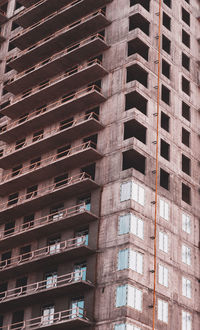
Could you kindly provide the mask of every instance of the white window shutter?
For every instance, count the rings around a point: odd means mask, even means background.
[[[137,256],[137,272],[141,274],[143,274],[143,255],[140,253],[138,253]]]
[[[129,266],[131,270],[132,268],[132,270],[136,271],[136,251],[130,250],[129,259]]]
[[[164,217],[164,202],[161,198],[160,200],[160,215],[163,219]]]
[[[164,205],[165,203],[165,211],[164,209],[165,213],[165,220],[167,220],[168,222],[169,218],[169,204],[165,202]]]
[[[137,202],[138,202],[138,184],[137,184],[133,182],[132,183],[132,199]]]
[[[126,214],[119,217],[119,234],[125,234],[130,232],[130,220],[131,216],[130,214]]]
[[[166,323],[168,323],[168,303],[163,301],[163,321]]]
[[[125,182],[121,184],[120,199],[121,202],[128,200],[131,198],[131,181],[127,182]]]
[[[116,307],[125,306],[127,301],[127,285],[125,285],[117,287],[116,298]]]
[[[144,207],[144,188],[143,188],[139,186],[139,199],[138,200],[139,204],[143,205]]]
[[[120,250],[118,253],[118,270],[120,270],[127,269],[128,267],[129,251],[129,249],[123,249],[125,250]]]
[[[135,290],[135,309],[140,310],[138,311],[142,311],[142,293],[140,289],[139,291],[136,287]]]

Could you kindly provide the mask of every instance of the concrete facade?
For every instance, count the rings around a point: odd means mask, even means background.
[[[2,21],[0,59],[1,124],[0,137],[1,148],[0,217],[0,250],[1,256],[0,279],[0,320],[2,329],[41,328],[74,329],[117,330],[121,329],[142,330],[152,329],[153,316],[154,240],[157,240],[156,329],[196,330],[200,328],[199,283],[200,276],[199,259],[199,165],[200,81],[199,70],[200,6],[198,0],[162,1],[159,148],[158,203],[157,236],[154,238],[156,139],[156,117],[158,57],[158,1],[126,0],[70,1],[62,0],[62,6],[47,0],[30,7],[34,1],[0,1],[8,21]],[[119,269],[119,251],[129,249],[142,256],[142,271],[127,265]],[[132,214],[129,229],[120,234],[120,221],[127,214]],[[141,308],[136,307],[139,297],[129,293],[130,286],[136,288],[141,293]],[[143,222],[143,233],[139,235],[133,218]],[[119,286],[126,291],[125,304],[118,294]],[[161,313],[159,300],[166,303],[167,311]],[[162,278],[160,266],[166,270],[167,275]],[[162,237],[167,240],[167,247],[162,248]],[[86,265],[86,276],[76,269],[82,269]],[[132,185],[132,195],[127,189]],[[51,275],[50,285],[46,279]],[[60,14],[63,20],[55,18]]]

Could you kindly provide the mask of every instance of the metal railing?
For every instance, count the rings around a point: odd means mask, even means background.
[[[63,105],[68,102],[72,100],[77,99],[87,93],[93,91],[101,92],[101,90],[98,86],[94,85],[90,86],[92,87],[88,87],[76,92],[72,93],[67,96],[59,98],[59,100],[50,103],[46,106],[29,113],[29,114],[19,118],[19,119],[12,121],[7,125],[0,127],[0,134],[6,132],[11,129],[21,125],[26,122],[32,119],[36,118],[42,114],[50,111],[54,108],[60,106],[58,105]]]
[[[78,282],[83,281],[90,283],[92,283],[90,281],[86,280],[86,270],[82,269],[84,270],[79,270],[61,276],[55,277],[49,280],[48,279],[38,282],[19,287],[2,292],[0,292],[0,304],[4,302],[5,301],[11,300],[22,296],[28,296],[37,293],[46,291],[51,289],[68,285]]]
[[[82,203],[75,206],[60,210],[56,212],[52,213],[50,213],[46,216],[41,217],[14,227],[14,228],[6,230],[1,230],[0,233],[0,240],[4,240],[22,233],[30,231],[56,222],[61,221],[72,216],[77,215],[83,212],[88,211],[86,203]],[[11,232],[12,230],[13,229],[13,232]]]
[[[44,43],[48,40],[52,39],[61,34],[65,32],[71,28],[77,26],[75,25],[81,24],[85,21],[86,21],[93,17],[99,15],[97,14],[101,14],[105,16],[105,12],[101,9],[99,9],[99,10],[82,18],[83,19],[78,19],[78,20],[63,28],[59,30],[47,37],[37,42],[31,46],[22,51],[18,52],[18,54],[9,58],[8,57],[7,64],[9,64],[9,62],[18,58],[22,56],[28,52],[29,51]]]
[[[49,245],[42,248],[31,251],[2,261],[0,261],[0,271],[7,269],[13,268],[23,264],[38,260],[39,259],[48,257],[57,254],[61,253],[65,251],[84,246],[87,246],[87,237],[88,236],[85,235],[78,237],[60,242],[56,243],[53,245]]]
[[[71,177],[50,185],[44,188],[37,190],[38,191],[29,192],[19,197],[17,197],[0,204],[0,212],[10,209],[22,204],[41,197],[51,193],[59,189],[61,189],[66,188],[66,187],[77,183],[82,181],[86,179],[91,179],[91,176],[84,172],[78,174]]]
[[[46,59],[41,61],[35,65],[32,66],[22,72],[19,73],[14,76],[7,82],[8,84],[13,82],[28,74],[37,70],[55,60],[67,54],[75,49],[80,48],[86,44],[89,41],[96,39],[100,39],[104,41],[105,41],[105,37],[104,37],[100,34],[98,33],[94,35],[87,38],[80,42],[80,41],[73,44],[68,47],[63,51],[60,51],[51,56]]]
[[[1,327],[2,330],[10,330],[14,329],[17,330],[34,329],[38,329],[47,326],[54,325],[65,322],[69,321],[73,322],[73,321],[78,319],[81,320],[81,319],[86,320],[90,322],[91,317],[89,318],[88,319],[88,314],[85,309],[83,309],[79,307],[74,307],[74,308],[59,312],[53,313],[48,314],[48,318],[47,316],[42,316],[24,321],[23,321],[6,326]]]

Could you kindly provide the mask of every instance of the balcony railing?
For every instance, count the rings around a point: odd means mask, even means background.
[[[91,285],[92,283],[86,279],[86,270],[77,270],[77,271],[67,274],[53,278],[49,280],[45,280],[24,286],[18,287],[2,292],[0,292],[0,304],[5,302],[6,301],[12,300],[21,297],[26,297],[40,292],[44,292],[57,288],[67,286],[74,284],[78,282],[83,282],[87,283]]]
[[[0,261],[0,271],[7,269],[13,268],[23,264],[35,261],[39,259],[46,258],[53,255],[57,254],[73,249],[85,246],[87,246],[87,238],[84,234],[83,236],[78,237],[60,242],[55,244],[56,245],[49,245],[39,249],[31,251],[27,253],[7,259],[3,261]]]
[[[46,216],[38,218],[33,221],[27,222],[13,228],[14,232],[11,232],[11,228],[5,231],[0,231],[0,240],[5,240],[15,236],[22,233],[26,233],[33,230],[37,228],[40,228],[47,225],[55,222],[56,223],[61,221],[67,218],[74,217],[72,216],[78,215],[87,211],[87,206],[84,202],[75,206],[64,209],[57,212],[51,213]]]
[[[88,92],[95,91],[101,93],[101,90],[98,86],[94,85],[90,86],[92,87],[88,87],[76,92],[72,93],[67,96],[59,98],[56,102],[52,102],[47,105],[25,115],[21,117],[16,120],[11,121],[10,123],[4,126],[0,127],[0,134],[7,132],[19,126],[23,126],[26,123],[31,120],[36,119],[43,114],[48,114],[46,113],[53,111],[51,110],[67,103],[77,99]]]
[[[42,316],[24,321],[23,321],[6,326],[1,327],[2,330],[11,330],[16,329],[14,330],[31,329],[38,329],[47,327],[52,326],[59,325],[60,329],[67,329],[71,329],[70,326],[74,325],[79,327],[80,326],[90,326],[92,322],[91,323],[91,318],[92,317],[88,318],[88,313],[83,309],[79,307],[75,307],[75,308],[59,312],[49,314],[47,318],[47,316]],[[69,322],[69,328],[67,325]]]

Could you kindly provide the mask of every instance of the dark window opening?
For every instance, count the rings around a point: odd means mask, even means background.
[[[22,310],[18,311],[17,311],[12,314],[12,322],[11,329],[16,329],[14,328],[18,329],[23,326],[24,315],[24,311]]]
[[[187,174],[190,175],[191,175],[191,160],[189,158],[182,154],[182,171]]]
[[[18,192],[10,195],[9,194],[8,201],[7,205],[10,206],[16,204],[18,201],[19,193]]]
[[[10,235],[10,234],[14,233],[15,227],[15,221],[11,221],[13,222],[9,222],[5,224],[4,231],[4,236]]]
[[[168,78],[169,80],[170,78],[170,64],[164,60],[162,60],[162,74]]]
[[[5,88],[7,87],[3,87],[2,92],[2,96],[7,94],[8,93],[9,93],[7,89]]]
[[[35,132],[33,135],[32,143],[33,142],[35,142],[42,139],[43,138],[44,130],[42,130]]]
[[[77,92],[73,91],[69,93],[62,96],[62,100],[61,103],[67,102],[68,101],[74,98],[75,97],[75,93]]]
[[[190,2],[190,0],[184,0],[189,4]]]
[[[7,11],[8,3],[7,2],[0,7],[1,11],[3,11],[5,14]]]
[[[28,116],[28,113],[24,114],[23,115],[19,117],[18,124],[20,124],[26,121]]]
[[[36,196],[37,196],[38,185],[33,185],[35,186],[32,186],[28,188],[27,189],[26,195],[26,199],[32,198]]]
[[[85,167],[81,168],[81,172],[84,172],[90,176],[93,181],[95,178],[95,174],[96,164],[94,163],[92,164],[91,164]]]
[[[64,146],[57,149],[57,154],[56,158],[58,159],[68,155],[70,147],[72,146],[68,145],[66,146]]]
[[[46,104],[36,109],[35,114],[36,116],[40,114],[41,113],[45,112],[47,108],[46,107],[47,105]]]
[[[25,140],[26,142],[25,138],[17,141],[16,140],[15,150],[17,150],[21,148],[25,145]]]
[[[190,47],[190,36],[186,31],[182,30],[182,43],[185,44],[189,49]]]
[[[95,135],[89,136],[83,139],[83,143],[90,142],[91,140],[92,147],[95,148],[96,148],[98,137],[98,136],[96,133]]]
[[[182,91],[188,95],[190,95],[190,84],[189,80],[188,80],[184,77],[182,75]]]
[[[163,0],[164,3],[170,8],[171,8],[171,0]]]
[[[145,169],[146,157],[145,157],[141,154],[136,151],[137,150],[132,149],[125,152],[123,152],[123,161],[122,170],[127,170],[125,169],[133,168],[138,171],[142,173],[143,174],[145,174]]]
[[[83,204],[84,202],[86,210],[89,211],[90,211],[91,207],[91,194],[84,196],[77,199],[77,205]],[[81,206],[78,208],[80,209],[83,207]]]
[[[162,85],[161,96],[162,101],[169,105],[170,105],[170,91],[166,86]]]
[[[182,53],[182,66],[189,71],[190,71],[190,59],[186,54]]]
[[[31,256],[31,245],[27,245],[20,248],[20,255],[23,261],[24,260],[29,259]]]
[[[0,152],[0,157],[4,156],[3,155],[3,149],[1,149]]]
[[[170,161],[170,145],[163,140],[161,139],[160,153],[162,157],[169,161]]]
[[[5,298],[6,290],[7,292],[8,283],[6,282],[2,283],[0,285],[0,299],[1,299]]]
[[[160,169],[160,186],[168,190],[170,190],[170,177],[169,173],[165,171],[162,169]]]
[[[169,30],[171,30],[171,19],[164,11],[163,13],[163,19],[162,23],[163,21],[163,26],[164,26]]]
[[[149,47],[143,42],[138,38],[136,38],[128,42],[128,56],[130,56],[137,53],[141,56],[146,60],[148,61],[148,59]]]
[[[169,132],[170,126],[170,117],[163,112],[161,112],[161,127],[167,131],[168,132]]]
[[[5,68],[5,73],[10,72],[12,70],[14,70],[7,64]]]
[[[182,184],[182,200],[188,204],[191,204],[191,188],[183,183]]]
[[[182,6],[182,19],[189,27],[190,25],[190,15],[188,11],[186,11]]]
[[[12,31],[18,28],[20,26],[15,22],[12,23],[11,31]]]
[[[15,293],[18,294],[16,293],[20,293],[24,294],[26,292],[27,288],[27,277],[23,277],[16,280],[16,286],[15,286],[16,288]],[[17,291],[17,288],[21,288],[19,289]]]
[[[142,68],[137,64],[134,64],[134,65],[127,67],[127,83],[131,81],[136,80],[146,87],[147,89],[148,85],[148,73]]]
[[[100,80],[93,82],[89,84],[88,85],[88,90],[89,92],[91,88],[95,85],[96,86],[100,89],[101,89],[101,85],[102,81]]]
[[[39,157],[32,159],[30,162],[29,170],[30,169],[35,169],[40,166],[41,162],[41,157]]]
[[[14,49],[15,48],[17,47],[13,44],[11,43],[13,42],[9,42],[8,51],[8,52]]]
[[[138,28],[144,32],[145,34],[149,36],[149,29],[150,25],[149,21],[144,18],[141,14],[136,14],[130,17],[129,18],[129,31],[131,31],[137,28]]]
[[[162,35],[162,49],[168,53],[169,55],[171,52],[171,42],[166,36]]]
[[[186,145],[188,147],[190,147],[190,132],[183,128],[182,129],[182,143]]]
[[[3,109],[10,105],[10,101],[10,100],[3,103],[0,105],[0,109]]]
[[[34,221],[35,215],[33,214],[28,215],[24,216],[23,223],[23,229],[29,228],[33,226],[34,225]]]
[[[11,259],[12,252],[10,251],[7,252],[3,253],[1,257],[1,265],[2,267],[6,265],[9,265],[11,262],[10,258]]]
[[[189,121],[191,120],[190,107],[189,105],[182,101],[182,116]]]
[[[135,6],[133,5],[140,4],[142,6],[148,11],[150,10],[150,0],[130,0],[130,7]]]
[[[3,315],[0,315],[0,327],[4,326],[3,325]],[[1,327],[0,329],[2,330]]]
[[[96,119],[98,119],[99,113],[99,107],[94,107],[96,108],[93,108],[85,112],[87,113],[84,114],[89,115],[84,118],[88,119],[91,113],[93,113],[93,117]],[[96,115],[98,116],[95,116]]]
[[[143,143],[146,144],[146,134],[147,128],[137,121],[135,120],[131,120],[124,123],[124,140],[128,139],[132,137],[134,137]]]
[[[49,85],[49,80],[47,80],[39,84],[39,90],[43,89],[44,88]]]
[[[22,5],[17,1],[16,0],[15,6],[15,10],[16,10],[22,7]]]
[[[125,108],[126,111],[130,109],[135,108],[144,114],[147,115],[147,105],[148,101],[140,94],[136,91],[126,94],[125,99],[126,97]]]
[[[17,166],[12,169],[12,177],[19,175],[21,173],[22,165],[23,164],[21,164]]]
[[[55,187],[57,188],[61,186],[66,184],[67,183],[68,175],[69,174],[65,173],[63,174],[58,176],[54,178]]]
[[[64,120],[60,122],[60,130],[63,130],[68,128],[72,126],[73,124],[73,117],[70,118],[65,120]]]
[[[6,124],[0,127],[0,133],[4,132],[7,128],[7,124]]]

